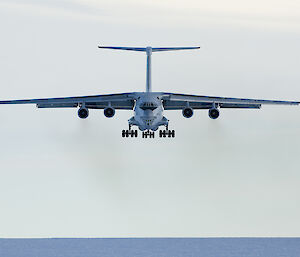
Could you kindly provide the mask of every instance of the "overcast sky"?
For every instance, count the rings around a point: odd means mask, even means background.
[[[127,128],[127,120],[134,114],[129,111],[118,111],[113,119],[104,118],[103,111],[91,110],[88,120],[80,120],[75,109],[39,110],[33,105],[23,106],[0,106],[1,123],[0,128],[0,237],[89,237],[178,236],[300,236],[300,107],[265,107],[260,110],[222,110],[219,120],[210,120],[206,111],[196,111],[192,119],[185,119],[179,111],[169,111],[164,114],[170,121],[170,129],[176,129],[176,139],[123,139],[120,131]],[[145,91],[145,55],[140,53],[100,50],[96,45],[135,46],[201,46],[201,50],[153,54],[153,90],[208,95],[290,100],[300,100],[300,2],[289,0],[222,1],[218,0],[155,1],[121,0],[106,1],[80,0],[0,0],[0,76],[1,100],[43,97],[55,97],[139,91]]]

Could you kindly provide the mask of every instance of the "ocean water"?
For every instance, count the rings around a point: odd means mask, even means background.
[[[0,257],[101,257],[120,257],[118,256],[127,257],[193,257],[258,257],[300,257],[300,238],[128,238],[114,239],[110,238],[76,239],[61,238],[59,239],[0,239]]]

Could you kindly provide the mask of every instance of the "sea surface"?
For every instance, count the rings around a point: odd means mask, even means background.
[[[0,256],[3,257],[107,257],[105,256],[114,257],[161,257],[188,257],[192,256],[199,257],[296,257],[300,257],[300,238],[119,238],[114,239],[110,238],[95,238],[91,239],[69,238],[61,238],[57,239],[54,238],[50,239],[0,239]]]

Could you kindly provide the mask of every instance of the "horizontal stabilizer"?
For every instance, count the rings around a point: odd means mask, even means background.
[[[98,48],[105,49],[121,50],[138,51],[143,52],[147,52],[147,50],[151,50],[151,52],[157,52],[168,51],[183,50],[187,50],[198,49],[201,47],[174,47],[156,48],[148,47],[144,48],[136,47],[122,47],[104,46],[98,46]]]
[[[170,47],[168,48],[152,48],[152,52],[156,52],[167,51],[182,50],[187,50],[198,49],[201,47]]]
[[[146,51],[146,48],[142,48],[130,47],[119,47],[103,46],[98,46],[98,48],[105,49],[121,50],[137,51]]]

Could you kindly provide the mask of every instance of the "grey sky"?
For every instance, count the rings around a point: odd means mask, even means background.
[[[120,110],[113,119],[106,119],[101,111],[91,111],[89,120],[78,120],[76,110],[38,110],[33,106],[1,106],[0,195],[0,237],[121,236],[300,236],[300,158],[300,109],[296,107],[265,107],[261,110],[223,110],[219,119],[215,121],[209,119],[206,111],[197,111],[192,119],[185,119],[180,112],[166,112],[165,116],[171,120],[170,126],[178,131],[175,140],[162,140],[122,139],[121,133],[132,113]],[[2,1],[0,3],[0,29],[1,33],[0,68],[1,99],[69,96],[137,91],[145,90],[145,55],[140,53],[115,52],[96,49],[98,44],[134,46],[202,46],[199,51],[153,54],[153,90],[207,95],[292,100],[300,100],[300,50],[300,1],[214,1],[159,1],[151,3],[147,1],[12,1]]]

